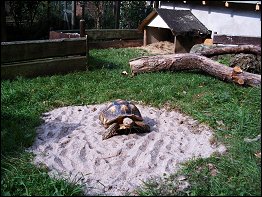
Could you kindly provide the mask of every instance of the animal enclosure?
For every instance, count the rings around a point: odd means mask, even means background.
[[[87,70],[87,58],[88,54],[87,45],[87,38],[73,38],[69,39],[45,40],[26,41],[4,42],[1,43],[1,79],[12,79],[18,76],[33,77],[47,75],[67,73],[68,72],[78,70]]]
[[[50,40],[21,41],[7,42],[1,42],[1,79],[12,79],[18,76],[33,77],[47,75],[67,73],[73,71],[86,70],[88,67],[88,59],[89,49],[98,49],[131,47],[142,46],[143,42],[142,36],[144,35],[136,30],[120,30],[116,29],[100,30],[86,30],[85,33],[88,37],[81,37],[72,31],[62,31],[64,32],[54,31],[50,31]]]

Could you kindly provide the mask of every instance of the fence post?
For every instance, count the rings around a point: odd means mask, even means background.
[[[89,67],[89,46],[88,35],[86,35],[86,53],[87,63],[87,67]]]
[[[86,20],[82,19],[80,21],[80,37],[84,37],[85,33],[85,21]]]

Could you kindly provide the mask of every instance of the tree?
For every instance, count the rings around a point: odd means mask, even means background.
[[[113,13],[113,1],[89,1],[87,7],[87,15],[88,21],[94,21],[94,28],[98,29],[107,28],[113,28],[114,24]]]
[[[119,29],[119,21],[120,17],[119,19],[120,15],[120,5],[121,1],[114,1],[114,10],[115,24],[115,29]]]
[[[120,12],[120,28],[125,29],[136,29],[138,26],[142,21],[148,14],[152,9],[152,7],[150,6],[146,6],[146,1],[121,1]]]
[[[9,1],[10,9],[10,13],[14,20],[17,28],[20,29],[24,26],[30,29],[32,28],[33,24],[34,21],[39,7],[43,2],[39,1]]]
[[[87,6],[87,16],[84,17],[87,19],[87,24],[89,28],[105,29],[108,28],[134,29],[138,27],[139,23],[153,10],[151,5],[147,6],[145,1],[88,1]]]
[[[37,39],[48,38],[49,28],[49,22],[53,20],[51,20],[52,13],[50,11],[50,1],[7,1],[7,6],[8,4],[10,8],[6,15],[11,16],[14,22],[14,25],[8,26],[7,39],[10,40],[20,40]]]
[[[6,31],[6,20],[5,5],[5,1],[2,1],[1,4],[1,41],[5,41],[7,40]]]

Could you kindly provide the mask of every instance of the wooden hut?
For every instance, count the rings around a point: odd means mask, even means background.
[[[211,32],[192,14],[190,10],[181,10],[161,9],[155,8],[142,22],[137,29],[144,32],[144,40],[143,42],[144,46],[153,43],[161,41],[167,41],[174,42],[174,53],[184,53],[189,52],[193,45],[203,43],[204,39],[210,36]]]

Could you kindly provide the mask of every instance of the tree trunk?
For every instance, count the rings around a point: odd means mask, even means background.
[[[130,60],[129,64],[131,68],[132,75],[140,73],[148,72],[165,71],[171,71],[186,70],[199,69],[203,71],[224,81],[233,82],[240,85],[255,86],[259,86],[261,82],[261,75],[255,74],[250,73],[242,71],[239,67],[232,68],[219,63],[212,60],[206,57],[197,54],[185,53],[183,54],[174,54],[151,56],[146,56]]]
[[[227,47],[215,48],[204,51],[197,53],[196,54],[202,55],[207,57],[211,57],[217,55],[230,54],[245,53],[257,55],[261,55],[261,47],[256,46],[252,45],[242,45],[238,46],[232,47]]]
[[[5,6],[5,2],[7,1],[2,1],[1,4],[1,42],[3,42],[7,41],[6,26],[6,19]]]
[[[75,29],[76,15],[76,1],[72,1],[72,8],[71,23],[71,28],[72,30]]]
[[[119,29],[119,25],[120,11],[120,3],[122,2],[118,1],[115,1],[114,11],[115,21],[115,29]]]

